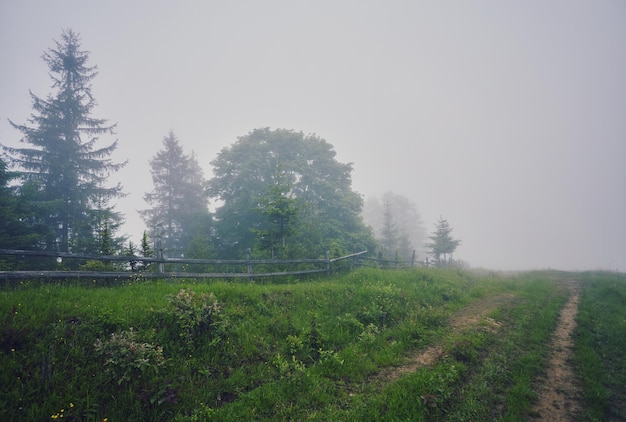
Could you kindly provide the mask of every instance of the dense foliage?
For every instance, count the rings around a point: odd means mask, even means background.
[[[322,256],[328,250],[335,254],[371,249],[374,242],[371,234],[360,218],[362,199],[351,187],[351,165],[338,162],[335,158],[336,153],[331,145],[319,137],[283,129],[273,130],[267,128],[255,130],[221,151],[213,162],[214,176],[208,183],[208,194],[222,205],[217,209],[215,226],[220,254],[226,257],[241,257],[248,248],[260,247],[269,255],[276,252],[276,246],[280,245],[282,256]],[[269,237],[267,241],[259,242],[258,234]]]
[[[42,238],[41,234],[45,232],[45,227],[38,227],[28,216],[34,213],[27,208],[31,205],[30,201],[26,200],[18,195],[19,189],[10,186],[10,181],[18,176],[16,174],[8,171],[5,162],[0,159],[0,216],[0,249],[8,249],[12,248],[21,249],[28,249],[31,245],[35,244]]]
[[[28,145],[18,148],[3,146],[4,151],[9,155],[11,163],[20,168],[19,177],[22,183],[22,197],[37,205],[28,210],[30,214],[22,216],[47,229],[41,233],[45,237],[36,246],[49,250],[68,252],[97,252],[100,248],[100,234],[106,225],[110,231],[119,225],[121,218],[109,204],[110,200],[122,195],[122,185],[106,187],[108,176],[125,164],[114,164],[109,157],[117,148],[117,140],[108,146],[97,147],[98,137],[103,134],[113,134],[115,125],[107,125],[107,121],[92,117],[91,113],[96,104],[91,91],[91,81],[97,74],[96,67],[87,66],[89,53],[81,49],[80,40],[77,34],[67,29],[61,36],[61,41],[43,55],[43,59],[49,68],[55,92],[44,99],[31,93],[33,110],[28,124],[16,124],[10,121],[11,125],[23,135],[22,142]]]

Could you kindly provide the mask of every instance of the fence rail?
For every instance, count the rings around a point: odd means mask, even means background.
[[[219,260],[180,258],[165,258],[161,252],[158,257],[127,256],[115,255],[71,254],[73,253],[0,249],[0,255],[5,255],[23,257],[50,257],[59,260],[70,259],[104,261],[134,263],[157,264],[156,272],[116,271],[72,271],[60,270],[0,271],[0,280],[36,278],[55,279],[71,278],[106,279],[128,279],[140,276],[147,279],[168,278],[246,278],[250,280],[256,277],[266,277],[325,273],[330,274],[333,263],[362,255],[368,251],[363,251],[336,258],[330,258],[328,252],[324,259],[293,259],[287,260],[265,259],[252,259],[250,252],[248,250],[247,259],[239,260]],[[165,264],[190,265],[195,264],[217,266],[246,266],[246,271],[240,272],[214,272],[208,273],[186,272],[165,272]],[[254,267],[258,265],[286,265],[308,264],[319,265],[321,268],[286,271],[255,272]]]

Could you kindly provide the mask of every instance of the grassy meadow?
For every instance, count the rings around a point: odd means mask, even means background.
[[[97,281],[54,283],[25,282],[0,288],[0,416],[9,421],[75,420],[80,421],[158,421],[303,420],[331,421],[446,420],[526,420],[537,395],[533,383],[542,372],[547,358],[547,345],[569,293],[563,283],[571,279],[580,283],[581,299],[575,339],[575,365],[584,392],[586,420],[624,419],[626,388],[626,275],[605,273],[528,273],[512,276],[437,269],[389,270],[360,269],[350,273],[302,281],[287,279],[280,281],[138,281],[112,285]],[[487,310],[489,325],[483,321],[452,330],[451,319],[470,305],[508,297]],[[436,346],[439,353],[431,363],[394,377],[383,375],[407,365],[411,357]]]

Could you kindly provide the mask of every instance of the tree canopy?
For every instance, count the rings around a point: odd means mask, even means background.
[[[289,227],[282,225],[281,243],[289,237],[289,256],[306,256],[323,255],[327,249],[338,253],[371,248],[374,243],[373,237],[360,218],[362,199],[351,187],[352,165],[338,162],[333,147],[322,138],[289,130],[264,128],[254,130],[220,152],[212,163],[214,176],[207,184],[207,192],[219,205],[216,211],[216,232],[219,249],[228,257],[241,257],[247,248],[256,247],[260,233],[268,230],[268,224],[278,224],[278,219],[289,220]]]
[[[65,30],[54,48],[50,48],[43,56],[44,62],[48,65],[55,92],[44,99],[31,93],[33,111],[27,124],[17,124],[10,120],[10,124],[24,136],[20,141],[28,146],[18,148],[2,146],[10,158],[10,163],[19,169],[18,175],[33,202],[39,204],[33,218],[49,228],[42,246],[46,249],[68,252],[96,252],[99,247],[99,235],[106,226],[108,231],[120,224],[121,216],[108,205],[110,200],[123,195],[121,185],[106,187],[109,175],[122,167],[126,163],[113,163],[110,157],[117,147],[117,140],[103,148],[96,145],[101,134],[114,134],[115,125],[109,125],[106,120],[95,118],[91,115],[96,103],[91,91],[91,82],[97,74],[97,66],[88,67],[89,52],[81,50],[79,35],[71,30]]]
[[[425,233],[415,205],[406,197],[387,191],[380,199],[369,199],[364,210],[363,198],[352,189],[352,164],[339,162],[332,144],[315,135],[284,129],[260,128],[240,137],[231,145],[221,150],[212,162],[213,177],[207,181],[194,154],[187,155],[172,130],[163,139],[163,147],[150,160],[153,189],[143,195],[150,207],[140,212],[148,229],[141,240],[141,254],[152,254],[148,240],[161,240],[168,257],[241,259],[252,248],[256,256],[282,259],[320,257],[328,251],[334,256],[365,250],[373,253],[382,247],[384,257],[408,261],[426,245],[438,265],[448,265],[460,241],[452,238],[448,222],[441,218],[427,245],[424,241]],[[93,115],[96,104],[91,88],[93,79],[98,75],[97,66],[89,66],[89,52],[82,50],[79,34],[67,29],[42,56],[52,80],[52,92],[43,98],[31,93],[32,113],[25,124],[8,123],[22,135],[19,147],[0,144],[5,154],[0,162],[0,243],[8,249],[41,249],[58,252],[115,254],[123,251],[123,238],[115,235],[124,220],[111,204],[112,200],[124,196],[120,183],[109,185],[109,177],[127,163],[115,163],[110,157],[117,150],[118,140],[100,146],[100,136],[115,134],[116,125]],[[126,251],[133,256],[138,248],[130,241]],[[210,199],[216,213],[208,212]]]

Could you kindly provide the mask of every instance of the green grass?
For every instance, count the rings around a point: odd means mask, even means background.
[[[391,385],[369,403],[356,419],[361,420],[436,420],[464,421],[471,420],[525,420],[535,396],[531,385],[533,377],[541,371],[545,357],[544,346],[557,319],[559,306],[563,303],[564,296],[558,293],[555,286],[542,279],[522,277],[509,284],[508,288],[519,297],[514,306],[499,307],[491,315],[503,325],[497,333],[477,327],[456,335],[442,333],[442,341],[447,344],[445,356],[441,363],[431,368],[423,368]]]
[[[449,420],[525,420],[536,397],[533,387],[533,381],[542,371],[547,358],[545,347],[556,324],[560,308],[567,297],[554,284],[546,283],[545,279],[531,275],[517,279],[520,284],[518,293],[520,302],[517,306],[500,308],[491,315],[503,325],[497,336],[491,336],[485,343],[477,363],[469,371],[465,382],[457,391],[457,403],[451,411]]]
[[[589,273],[579,276],[584,280],[575,333],[575,350],[577,370],[580,375],[586,403],[585,412],[586,420],[598,421],[609,420],[626,420],[626,277],[620,274],[602,273]]]
[[[566,296],[556,283],[554,274],[530,274],[505,278],[455,270],[418,269],[409,271],[361,269],[348,274],[304,281],[287,280],[281,284],[214,281],[136,282],[113,286],[91,281],[61,284],[26,283],[0,290],[0,414],[7,415],[4,420],[39,421],[62,415],[67,419],[92,421],[113,420],[337,420],[524,420],[535,397],[532,381],[542,370],[546,357],[545,346]],[[496,309],[491,316],[503,324],[497,334],[480,326],[457,334],[449,330],[448,317],[472,301],[502,293],[514,294],[517,298],[511,305]],[[379,370],[401,364],[406,356],[434,344],[442,346],[446,352],[435,365],[420,369],[393,382],[374,381]],[[616,375],[609,387],[624,380]],[[617,357],[625,354],[609,349]]]

